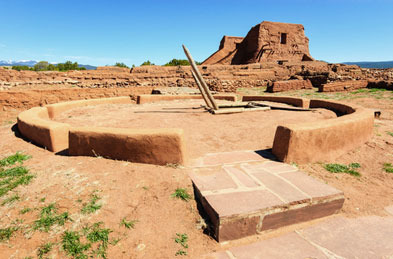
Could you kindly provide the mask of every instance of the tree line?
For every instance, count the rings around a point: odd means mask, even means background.
[[[86,68],[84,67],[79,67],[79,64],[76,62],[66,61],[65,63],[51,64],[49,62],[45,61],[41,61],[37,63],[32,67],[16,65],[18,66],[12,66],[12,69],[20,71],[22,70],[37,71],[59,71],[80,70],[86,70]],[[189,61],[185,59],[173,59],[171,60],[162,66],[186,66],[190,65]],[[151,66],[155,65],[154,63],[148,60],[144,62],[139,66]],[[126,68],[130,68],[125,64],[121,62],[117,62],[114,66]],[[200,62],[196,62],[197,66],[198,65],[202,64]],[[136,65],[132,65],[133,68]]]
[[[173,59],[171,60],[162,66],[189,66],[190,64],[188,60],[184,59]],[[151,66],[155,65],[154,63],[149,60],[145,61],[139,66]],[[120,67],[129,68],[128,66],[123,63],[119,63],[119,62],[114,65],[115,66]],[[202,63],[200,62],[194,62],[198,65],[200,65]],[[132,65],[132,67],[135,67],[135,65]]]
[[[46,61],[41,61],[37,63],[32,67],[26,66],[12,66],[12,69],[20,71],[22,70],[39,71],[60,71],[79,70],[86,70],[86,68],[84,67],[79,67],[78,63],[74,62],[68,61],[64,63],[52,64]]]

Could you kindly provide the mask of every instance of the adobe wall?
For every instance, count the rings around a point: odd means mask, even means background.
[[[358,89],[365,88],[369,85],[367,80],[352,80],[350,81],[338,81],[325,84],[320,86],[319,88],[319,92],[329,92],[346,91],[350,91]]]
[[[191,74],[190,66],[167,67],[159,66],[144,66],[134,68],[126,72],[115,71],[108,68],[101,70],[54,72],[17,71],[8,69],[0,68],[0,95],[9,91],[15,91],[19,92],[33,90],[42,91],[42,96],[29,92],[33,100],[40,99],[33,102],[27,98],[23,98],[23,102],[34,104],[24,106],[30,107],[67,100],[84,99],[85,93],[89,93],[85,98],[94,98],[127,95],[126,91],[143,93],[143,88],[147,88],[145,93],[156,87],[190,87],[198,89]],[[295,78],[310,81],[314,87],[319,87],[324,84],[340,81],[366,80],[371,82],[382,81],[393,82],[393,69],[363,69],[356,66],[351,66],[336,64],[330,64],[319,61],[310,61],[308,62],[288,62],[283,65],[271,62],[242,65],[204,65],[199,67],[210,89],[219,92],[236,92],[237,88],[265,87],[276,81],[284,81]],[[50,93],[65,88],[64,93],[68,93],[72,89],[80,89],[75,91],[80,92],[81,96],[69,99],[62,91]],[[0,97],[0,106],[12,106],[4,101],[10,98]],[[95,90],[79,90],[82,89],[109,89],[107,90],[98,90],[95,96]],[[19,97],[20,93],[13,93]],[[18,108],[24,105],[18,104]],[[120,90],[124,88],[131,90]]]
[[[68,149],[70,155],[104,156],[108,158],[163,165],[167,163],[186,163],[185,147],[182,129],[162,129],[156,130],[146,129],[140,130],[128,129],[84,127],[76,128],[68,124],[51,121],[50,118],[68,109],[76,107],[109,103],[131,103],[131,97],[117,97],[92,100],[76,101],[55,104],[44,107],[36,107],[18,114],[18,127],[22,135],[53,152],[58,152]],[[327,120],[314,122],[280,125],[277,128],[273,144],[272,152],[280,160],[286,162],[306,163],[320,161],[330,161],[362,144],[371,138],[374,124],[374,111],[334,101],[318,100],[310,100],[302,98],[277,96],[243,96],[242,101],[261,101],[261,100],[285,103],[304,108],[324,108],[334,111],[339,117]]]
[[[129,129],[90,127],[74,127],[71,125],[54,121],[50,119],[62,112],[74,108],[89,105],[107,104],[116,103],[132,103],[131,97],[124,97],[106,98],[58,103],[44,107],[35,107],[22,112],[18,116],[18,128],[21,134],[33,142],[53,152],[60,152],[67,151],[71,155],[96,156],[102,156],[107,158],[123,160],[140,163],[147,163],[161,165],[165,165],[169,163],[176,164],[182,164],[186,163],[186,155],[182,129]]]
[[[66,101],[100,98],[123,96],[131,96],[135,101],[137,95],[151,93],[153,87],[136,87],[132,88],[82,88],[71,88],[47,90],[31,90],[9,91],[0,91],[0,111],[6,110],[10,108],[21,109],[27,109],[33,107],[56,103]]]
[[[276,92],[280,92],[294,90],[309,89],[313,89],[313,87],[310,80],[306,79],[308,80],[296,80],[280,81],[276,81],[272,84],[267,87],[267,92],[273,93]]]
[[[345,115],[332,119],[308,123],[289,124],[278,126],[275,135],[272,151],[275,156],[281,161],[289,163],[294,162],[299,163],[322,162],[331,161],[343,154],[359,146],[367,141],[372,137],[374,121],[374,115],[373,111],[359,107],[346,105],[341,103],[322,100],[310,100],[310,108],[326,108]]]
[[[186,160],[185,150],[182,129],[140,129],[98,128],[84,127],[74,128],[70,128],[69,139],[69,154],[77,156],[101,156],[107,158],[123,160],[127,161],[162,165],[171,164],[184,164]]]

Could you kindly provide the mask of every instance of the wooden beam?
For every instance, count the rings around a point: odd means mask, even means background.
[[[212,105],[214,110],[218,110],[219,108],[212,95],[209,89],[195,63],[192,57],[187,48],[183,45],[182,46],[184,51],[190,63],[192,69],[199,81],[200,81],[201,85],[205,91],[206,94]]]
[[[192,74],[193,77],[198,87],[205,102],[207,106],[207,107],[212,108],[213,108],[212,104],[210,103],[208,98],[205,93],[201,85],[201,84],[195,74],[193,70],[191,70]]]

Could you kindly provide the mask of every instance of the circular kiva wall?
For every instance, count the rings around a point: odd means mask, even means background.
[[[99,127],[74,127],[66,123],[57,122],[50,119],[69,109],[90,105],[109,104],[128,104],[133,103],[130,97],[108,98],[73,101],[32,108],[19,114],[18,119],[18,128],[22,135],[39,145],[44,147],[53,152],[61,152],[67,150],[69,155],[96,156],[133,162],[162,165],[171,164],[185,164],[187,160],[186,149],[184,142],[183,130],[178,128],[158,129],[142,129]],[[314,161],[324,161],[332,159],[362,144],[371,137],[373,129],[373,111],[337,102],[290,97],[260,96],[243,96],[241,101],[269,101],[289,104],[303,108],[324,108],[334,111],[339,117],[322,121],[280,125],[276,130],[272,152],[279,160],[287,162],[306,163]],[[202,97],[193,95],[177,96],[153,95],[142,95],[138,97],[138,104],[160,101],[169,101],[177,99],[196,99]],[[217,95],[215,99],[222,99],[236,101],[236,95]]]

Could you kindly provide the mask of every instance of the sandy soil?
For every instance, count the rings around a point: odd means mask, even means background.
[[[200,221],[200,217],[194,200],[186,202],[170,197],[176,188],[185,188],[192,194],[192,187],[186,169],[129,163],[92,157],[71,157],[56,155],[15,136],[11,128],[16,116],[16,111],[4,111],[0,117],[0,159],[19,151],[32,155],[32,158],[24,163],[36,176],[28,186],[20,186],[15,190],[21,198],[14,203],[0,206],[0,229],[9,226],[18,219],[21,229],[7,242],[0,243],[0,258],[24,258],[30,256],[37,259],[37,250],[40,245],[49,242],[55,242],[54,248],[49,254],[49,258],[67,258],[60,244],[62,233],[66,230],[78,230],[87,224],[103,221],[103,226],[111,229],[110,240],[120,239],[118,243],[108,246],[108,258],[175,258],[175,254],[181,247],[174,240],[177,233],[186,233],[189,238],[186,258],[198,258],[204,254],[236,244],[247,243],[275,235],[300,226],[293,226],[227,244],[218,244],[202,232]],[[382,117],[375,121],[375,129],[373,137],[369,142],[331,162],[345,164],[356,162],[361,164],[359,171],[362,175],[358,178],[344,174],[333,174],[325,170],[320,163],[298,165],[302,170],[344,191],[346,199],[342,215],[353,217],[361,215],[385,215],[383,208],[388,205],[393,205],[393,175],[383,171],[383,163],[393,163],[393,137],[387,133],[393,131],[393,93],[388,92],[379,97],[371,94],[357,98],[350,94],[333,95],[334,100],[349,96],[345,101],[376,109],[382,109]],[[283,121],[299,120],[298,114],[293,117],[290,112],[275,111],[213,116],[216,121],[208,125],[219,131],[213,138],[205,140],[207,131],[202,131],[207,114],[199,113],[131,113],[127,113],[129,106],[117,106],[94,108],[87,107],[80,111],[62,118],[76,125],[80,122],[86,123],[85,118],[89,118],[91,125],[124,125],[136,127],[154,126],[163,127],[176,125],[181,121],[189,133],[197,130],[201,133],[188,141],[199,145],[193,152],[195,156],[204,152],[262,148],[271,146],[272,136],[270,123],[279,123],[275,119]],[[69,212],[74,222],[67,222],[63,227],[56,227],[47,233],[29,231],[33,222],[38,219],[40,208],[55,201],[60,212]],[[101,197],[102,208],[92,214],[86,215],[80,214],[83,203],[87,202],[94,191]],[[302,113],[302,121],[324,119],[331,114],[317,113]],[[123,218],[137,221],[134,229],[128,229],[119,224]],[[314,94],[306,91],[288,94],[303,96]],[[25,207],[32,208],[32,211],[22,215],[19,211]],[[114,114],[113,120],[98,109]],[[244,117],[248,118],[247,123],[242,122]]]
[[[184,130],[187,150],[192,158],[197,158],[207,153],[240,150],[258,150],[272,147],[276,127],[285,123],[308,122],[336,117],[335,113],[323,109],[306,112],[302,112],[278,110],[261,111],[227,114],[213,115],[202,109],[193,109],[201,106],[201,101],[178,101],[174,102],[165,102],[143,105],[116,104],[80,107],[68,111],[61,114],[54,120],[76,126],[88,126],[134,128],[180,128]],[[287,107],[289,105],[281,105]]]

